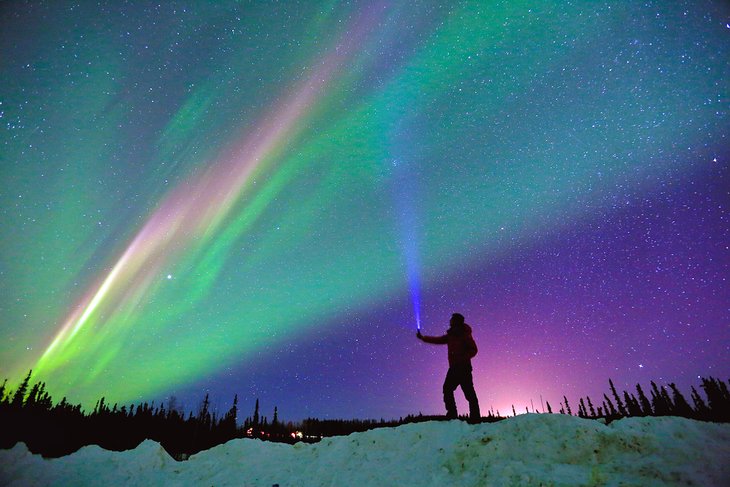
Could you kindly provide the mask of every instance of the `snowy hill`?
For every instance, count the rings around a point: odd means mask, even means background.
[[[337,486],[446,486],[631,485],[644,486],[675,485],[730,486],[730,424],[705,423],[676,417],[622,419],[607,426],[599,422],[563,415],[529,414],[490,424],[470,425],[459,421],[419,423],[326,439],[316,444],[278,444],[245,439],[233,441],[193,456],[187,462],[176,462],[155,442],[145,441],[132,451],[110,452],[95,446],[86,447],[67,457],[47,460],[29,453],[24,444],[0,452],[0,484],[16,486],[40,485],[69,486],[98,485],[166,485]]]

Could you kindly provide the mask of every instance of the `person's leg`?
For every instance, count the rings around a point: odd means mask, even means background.
[[[447,373],[443,386],[443,397],[448,419],[453,419],[457,417],[457,411],[454,393],[459,384],[459,379],[458,375],[454,369],[450,367]]]
[[[475,422],[481,420],[480,409],[477,396],[474,388],[473,381],[472,370],[470,366],[463,371],[460,383],[464,395],[469,404],[470,414],[470,421]]]

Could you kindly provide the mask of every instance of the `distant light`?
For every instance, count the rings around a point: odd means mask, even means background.
[[[168,280],[171,280],[172,279],[172,275],[170,274],[169,274],[166,276]]]

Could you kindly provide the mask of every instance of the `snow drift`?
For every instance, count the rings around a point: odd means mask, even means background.
[[[195,455],[185,462],[176,462],[156,442],[146,441],[133,450],[113,453],[92,445],[64,458],[48,459],[29,453],[24,443],[0,452],[0,484],[16,486],[40,485],[69,486],[96,485],[164,485],[339,486],[386,485],[409,486],[483,486],[552,485],[556,486],[625,485],[655,486],[674,485],[721,486],[730,484],[730,425],[701,422],[677,417],[627,418],[605,425],[600,422],[563,415],[529,414],[490,424],[471,425],[458,421],[418,423],[325,439],[319,443],[288,445],[245,439],[235,440]]]

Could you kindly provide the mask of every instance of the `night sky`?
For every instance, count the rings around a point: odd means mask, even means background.
[[[724,1],[620,1],[344,2],[287,2],[3,2],[0,16],[0,375],[16,383],[32,368],[54,396],[91,407],[102,394],[110,404],[166,400],[173,394],[186,409],[196,408],[206,391],[220,410],[228,409],[236,393],[246,414],[258,397],[265,415],[278,406],[280,418],[395,417],[412,413],[442,413],[441,386],[447,368],[446,349],[417,341],[416,321],[429,336],[443,334],[453,311],[466,315],[480,350],[474,361],[474,380],[483,411],[519,409],[589,395],[598,400],[612,378],[619,388],[674,382],[686,391],[701,376],[730,377],[730,347],[730,9]]]

